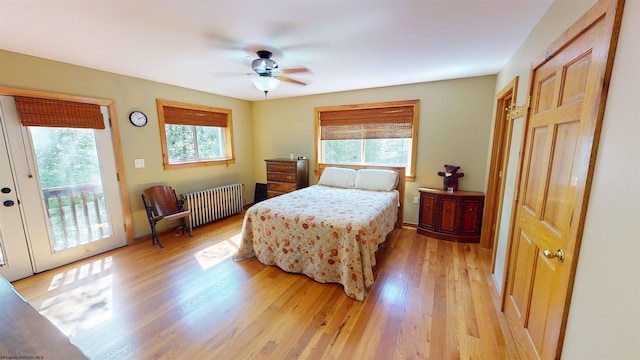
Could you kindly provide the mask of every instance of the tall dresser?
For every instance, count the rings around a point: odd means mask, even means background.
[[[308,176],[309,170],[308,159],[293,160],[285,159],[266,159],[267,182],[267,196],[270,198],[299,189],[303,188],[308,186]]]

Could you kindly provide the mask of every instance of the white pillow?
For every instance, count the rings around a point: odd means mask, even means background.
[[[399,180],[398,173],[392,170],[374,169],[362,169],[357,171],[355,186],[356,188],[366,190],[390,191],[395,189]]]
[[[329,186],[347,188],[353,188],[355,185],[356,175],[356,171],[357,170],[353,169],[334,167],[328,167],[324,169],[319,180],[319,184]]]

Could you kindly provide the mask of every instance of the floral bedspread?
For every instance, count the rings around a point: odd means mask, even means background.
[[[397,191],[385,192],[337,188],[319,185],[315,185],[260,202],[248,209],[243,221],[241,246],[234,256],[234,260],[238,261],[256,256],[259,261],[266,265],[275,265],[288,272],[304,274],[321,283],[335,282],[342,284],[346,294],[350,297],[360,301],[364,301],[366,290],[374,283],[373,268],[376,263],[375,253],[379,245],[394,228],[397,217],[399,200]]]

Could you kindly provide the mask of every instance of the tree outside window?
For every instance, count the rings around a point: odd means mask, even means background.
[[[379,165],[405,167],[407,179],[415,179],[415,156],[417,145],[417,128],[419,116],[419,100],[414,100],[404,101],[316,108],[316,134],[317,162],[323,164]]]
[[[231,121],[231,110],[179,103],[163,100],[157,100],[162,145],[163,149],[163,161],[165,169],[233,163],[234,159],[233,153]]]
[[[169,159],[169,163],[177,163],[191,161],[209,160],[224,159],[224,133],[223,128],[206,126],[183,125],[165,124],[165,129],[167,141],[167,150]]]

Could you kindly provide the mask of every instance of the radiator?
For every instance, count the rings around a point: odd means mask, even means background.
[[[192,212],[189,218],[190,224],[192,228],[198,226],[232,215],[239,213],[243,211],[243,184],[232,184],[214,188],[201,190],[193,192],[182,194],[182,199],[184,202],[184,209]]]

